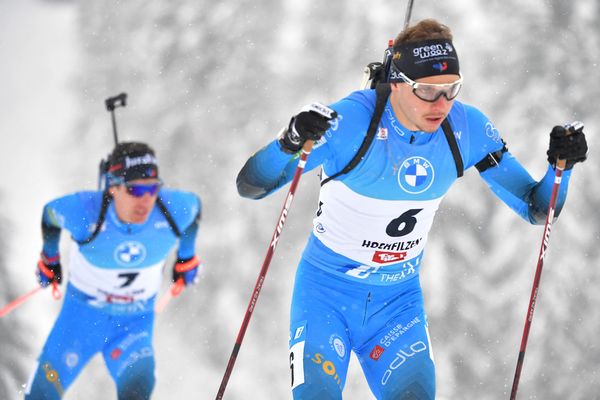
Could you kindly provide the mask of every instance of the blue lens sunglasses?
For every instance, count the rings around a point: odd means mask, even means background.
[[[155,183],[149,184],[134,184],[126,183],[124,184],[126,188],[127,193],[135,197],[143,197],[147,193],[153,196],[157,194],[161,187],[162,187],[163,183],[159,181]]]

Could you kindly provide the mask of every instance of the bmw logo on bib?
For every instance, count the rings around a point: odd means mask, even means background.
[[[424,192],[432,185],[434,178],[434,171],[433,167],[429,161],[422,157],[411,157],[403,162],[398,174],[398,182],[401,188],[405,191],[412,194],[418,194]]]
[[[144,261],[146,254],[146,250],[142,243],[138,242],[130,241],[119,244],[114,253],[114,257],[117,263],[122,266],[132,267],[140,265]]]

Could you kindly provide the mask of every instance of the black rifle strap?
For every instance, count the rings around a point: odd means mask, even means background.
[[[159,196],[156,201],[156,205],[157,205],[164,216],[176,237],[179,238],[181,237],[181,232],[176,224],[176,223],[173,218],[166,206],[162,200]]]
[[[340,171],[322,181],[321,186],[341,175],[348,173],[358,165],[368,150],[375,136],[377,128],[391,92],[391,88],[389,83],[378,83],[375,89],[376,91],[376,100],[375,109],[365,137],[359,149],[351,161]]]
[[[96,238],[99,233],[104,222],[107,210],[109,205],[112,200],[112,197],[107,189],[103,191],[102,200],[100,212],[96,224],[95,229],[90,236],[86,239],[82,241],[76,241],[80,246],[83,245],[88,244]]]
[[[359,149],[351,161],[339,172],[327,178],[321,182],[321,186],[341,175],[348,173],[358,165],[368,150],[373,140],[387,101],[391,91],[389,83],[378,83],[376,87],[376,103],[374,112],[366,135]],[[446,117],[441,125],[454,159],[457,171],[457,177],[462,177],[464,173],[464,166],[456,138],[448,119]]]
[[[462,159],[458,145],[451,126],[448,119],[446,117],[441,125],[452,153],[455,163],[457,171],[457,177],[459,178],[463,176],[464,171],[464,167]]]
[[[101,209],[97,219],[95,229],[91,235],[87,239],[80,241],[76,241],[80,245],[85,245],[91,243],[97,236],[99,234],[105,219],[107,210],[112,198],[107,189],[103,192]],[[181,237],[181,232],[177,226],[172,216],[169,211],[160,197],[158,197],[156,203],[159,209],[167,221],[171,229],[178,239]]]

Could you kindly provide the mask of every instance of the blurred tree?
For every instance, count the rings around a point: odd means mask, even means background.
[[[24,361],[26,360],[25,355],[30,354],[32,350],[30,345],[27,340],[27,335],[23,334],[28,329],[26,324],[19,318],[17,310],[0,319],[0,341],[2,344],[2,350],[0,353],[0,365],[2,365],[0,376],[0,398],[5,399],[13,398],[16,392],[22,388],[14,387],[17,382],[24,383],[22,378],[30,372],[26,370]],[[0,293],[0,305],[4,306],[22,293],[15,289],[14,274],[10,272],[14,269],[6,263],[5,255],[10,241],[9,233],[11,230],[7,220],[2,216],[0,216],[0,275],[2,275],[3,289]],[[2,195],[0,192],[0,208],[3,204]],[[14,334],[19,331],[21,334]]]
[[[392,6],[386,1],[327,2],[283,0],[220,2],[181,0],[158,2],[104,0],[79,3],[83,53],[80,87],[84,102],[78,140],[70,151],[85,149],[98,160],[112,147],[108,117],[103,114],[103,98],[126,90],[131,103],[118,114],[121,139],[149,141],[156,149],[168,184],[197,192],[203,200],[205,209],[198,246],[206,267],[199,287],[179,298],[158,323],[159,378],[156,397],[216,393],[281,204],[281,193],[257,203],[237,197],[234,178],[247,157],[271,138],[303,104],[314,100],[333,102],[358,86],[364,64],[379,60],[388,41],[401,28],[405,3]],[[597,98],[599,28],[600,6],[593,0],[566,2],[561,0],[456,2],[416,3],[412,19],[435,17],[453,28],[466,84],[461,99],[478,107],[493,120],[513,152],[537,179],[545,172],[548,134],[553,125],[581,118],[588,126],[590,145],[600,124],[593,99]],[[423,282],[437,364],[439,397],[490,399],[506,396],[510,389],[542,230],[525,224],[485,189],[475,171],[469,171],[447,196],[434,226],[423,269]],[[553,235],[519,391],[522,397],[594,399],[600,353],[591,338],[599,328],[592,314],[600,299],[591,288],[600,278],[593,266],[598,253],[597,185],[588,185],[598,161],[593,158],[575,170],[569,199]],[[304,178],[229,385],[230,397],[241,398],[251,391],[256,398],[285,398],[289,396],[286,345],[289,301],[294,270],[311,225],[318,187],[314,173]],[[366,399],[370,392],[357,371],[348,377],[348,399]],[[183,372],[164,367],[175,360],[186,368]],[[81,171],[94,169],[87,156]]]

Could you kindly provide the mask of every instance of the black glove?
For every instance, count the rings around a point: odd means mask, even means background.
[[[295,153],[299,151],[307,140],[311,140],[315,141],[319,140],[322,136],[330,127],[330,122],[337,117],[337,112],[328,107],[318,103],[314,103],[304,107],[299,114],[295,115],[291,120],[287,128],[281,134],[279,140],[282,147],[287,153]]]
[[[37,265],[36,275],[40,286],[45,287],[55,282],[58,284],[60,284],[62,280],[62,270],[58,255],[49,259],[44,253],[42,253]]]
[[[580,122],[574,122],[565,126],[555,126],[550,133],[550,139],[549,148],[547,152],[548,162],[554,167],[556,167],[557,160],[566,160],[566,165],[565,170],[570,170],[575,163],[586,161],[588,148],[584,132],[583,131],[584,125]]]
[[[201,262],[197,255],[191,258],[187,259],[182,259],[178,258],[173,267],[172,274],[172,281],[176,282],[180,279],[182,279],[186,286],[190,284],[194,284],[198,281],[197,276],[198,269],[201,264]]]

